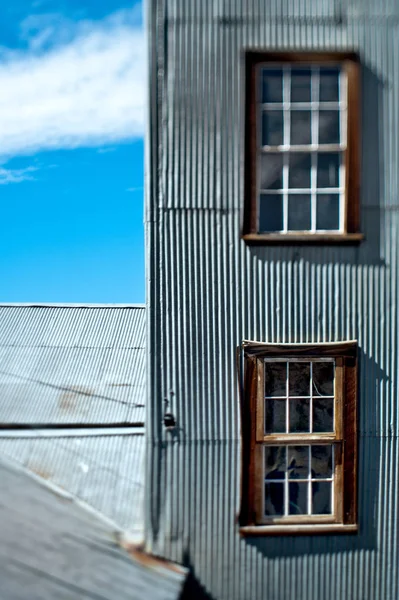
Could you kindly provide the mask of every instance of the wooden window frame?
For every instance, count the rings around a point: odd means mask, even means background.
[[[247,244],[252,245],[313,243],[318,244],[342,243],[357,244],[365,237],[359,230],[360,206],[360,66],[358,54],[351,52],[279,52],[247,51],[245,55],[245,164],[244,206],[242,238]],[[285,63],[295,65],[340,65],[347,74],[347,143],[345,153],[345,192],[343,232],[336,233],[322,232],[288,232],[258,233],[257,228],[257,108],[256,100],[257,78],[257,68],[262,64]]]
[[[240,351],[241,381],[242,452],[240,531],[242,535],[260,535],[346,533],[355,533],[357,529],[357,341],[321,344],[267,344],[255,342],[244,342]],[[263,411],[264,403],[264,383],[263,379],[265,359],[276,358],[282,361],[293,358],[315,360],[328,357],[335,360],[335,380],[334,403],[335,420],[334,433],[308,434],[271,434],[265,435]],[[323,443],[334,444],[336,459],[334,469],[334,515],[302,515],[278,518],[263,518],[259,515],[263,507],[264,464],[263,451],[264,445],[305,444],[319,444]]]

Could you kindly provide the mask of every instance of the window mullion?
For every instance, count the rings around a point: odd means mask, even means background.
[[[311,445],[309,445],[308,448],[308,515],[312,515],[312,491],[311,470]]]
[[[288,148],[290,144],[290,121],[291,117],[290,106],[290,99],[291,95],[290,91],[291,83],[291,71],[290,67],[284,67],[283,72],[283,120],[284,124],[283,135],[283,143],[285,148]],[[288,191],[287,193],[289,182],[289,156],[288,152],[284,151],[283,156],[283,230],[285,234],[288,230]]]
[[[335,487],[337,483],[336,476],[335,464],[336,460],[335,454],[336,452],[336,446],[334,443],[332,446],[332,474],[331,495],[331,505],[333,514],[337,517],[337,512],[335,504],[335,495],[336,497]]]
[[[310,365],[310,406],[309,411],[310,409],[309,420],[309,427],[310,433],[313,433],[313,363],[311,360]]]
[[[311,119],[311,141],[313,149],[318,150],[318,146],[319,112],[319,83],[320,79],[318,67],[312,67],[311,84],[311,98],[312,102]],[[311,157],[311,231],[316,233],[317,201],[317,152],[313,150]]]
[[[285,494],[284,498],[285,500],[284,513],[287,517],[289,513],[289,493],[288,470],[288,446],[286,446],[285,457],[286,462],[285,479]],[[289,434],[289,362],[286,362],[286,433]]]
[[[288,435],[289,431],[289,424],[290,420],[289,407],[289,362],[287,362],[286,365],[286,432]]]
[[[348,101],[347,78],[346,71],[344,68],[339,75],[339,96],[340,106],[339,110],[340,122],[340,145],[345,147],[345,151],[340,153],[339,182],[339,186],[343,191],[340,192],[340,200],[339,205],[340,209],[339,218],[339,227],[342,232],[346,230],[345,199],[346,190],[345,189],[346,166],[347,146],[347,131]],[[344,106],[342,106],[342,102],[344,99]]]
[[[289,515],[289,491],[288,470],[288,446],[286,446],[285,457],[286,469],[285,467],[284,489],[284,515],[287,516]]]

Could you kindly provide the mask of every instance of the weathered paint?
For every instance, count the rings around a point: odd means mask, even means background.
[[[148,181],[146,214],[148,303],[149,312],[147,360],[148,442],[148,547],[191,568],[210,597],[231,599],[260,598],[311,600],[322,599],[395,600],[398,596],[398,458],[399,298],[398,294],[399,214],[398,176],[399,154],[399,1],[373,2],[369,0],[270,0],[264,3],[256,0],[151,0],[147,11],[150,48],[150,100],[147,160]],[[358,339],[360,351],[359,412],[360,416],[359,507],[360,534],[353,536],[240,539],[234,519],[239,504],[240,430],[235,350],[244,338],[268,342],[322,342]],[[258,48],[358,50],[362,65],[362,118],[361,229],[367,239],[358,247],[247,247],[240,239],[243,193],[244,84],[243,50]],[[165,407],[178,419],[174,433],[164,431],[161,420]]]

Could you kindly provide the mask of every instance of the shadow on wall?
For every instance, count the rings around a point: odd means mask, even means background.
[[[192,562],[188,548],[183,553],[183,565],[189,569],[189,574],[186,580],[179,600],[214,600],[214,598],[201,584],[199,580],[196,575],[195,568]]]
[[[360,368],[358,410],[362,426],[358,441],[358,513],[359,533],[350,535],[332,534],[316,536],[282,536],[248,537],[243,539],[244,543],[254,547],[263,555],[269,558],[276,558],[285,556],[318,555],[376,549],[378,528],[384,525],[376,522],[378,514],[384,515],[386,507],[378,507],[378,499],[385,496],[378,491],[388,485],[390,464],[393,454],[389,439],[376,435],[376,426],[377,418],[380,408],[380,399],[378,391],[388,379],[386,375],[371,358],[366,356],[363,352],[359,352]],[[368,378],[367,389],[361,383],[361,378]],[[386,523],[391,522],[387,515]]]

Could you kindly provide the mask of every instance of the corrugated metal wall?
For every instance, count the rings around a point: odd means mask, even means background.
[[[148,476],[150,482],[148,524],[150,548],[192,566],[199,581],[214,598],[333,599],[397,599],[399,595],[398,572],[398,389],[399,367],[398,353],[399,305],[398,285],[399,57],[399,1],[340,0],[246,0],[152,0],[148,10],[150,38],[150,104],[147,206],[148,293],[150,316],[148,339],[148,401],[150,405]],[[360,452],[359,499],[360,535],[350,537],[240,539],[234,522],[239,500],[239,417],[234,348],[245,338],[271,342],[325,342],[358,338],[360,350]],[[239,237],[243,199],[243,74],[242,51],[247,48],[353,49],[359,51],[362,63],[362,167],[361,228],[367,239],[358,247],[246,247]],[[165,399],[178,420],[179,432],[173,438],[161,428]]]

